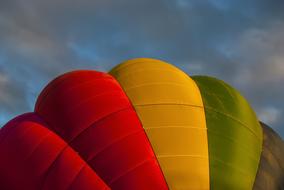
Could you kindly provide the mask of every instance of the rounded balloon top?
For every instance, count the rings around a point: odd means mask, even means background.
[[[85,189],[108,189],[121,190],[125,189],[146,190],[177,190],[181,189],[196,190],[216,189],[221,190],[247,190],[282,189],[283,171],[281,163],[274,162],[280,158],[284,149],[274,148],[284,146],[282,141],[276,138],[266,126],[261,126],[255,113],[245,98],[235,89],[221,80],[206,76],[190,76],[178,68],[164,61],[148,58],[139,58],[123,62],[115,67],[108,73],[91,70],[83,70],[68,72],[54,79],[43,89],[38,98],[33,112],[19,116],[7,123],[0,131],[0,189]],[[273,143],[268,137],[273,136]]]

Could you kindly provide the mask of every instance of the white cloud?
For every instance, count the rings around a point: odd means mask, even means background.
[[[263,108],[258,111],[258,115],[261,121],[268,124],[268,125],[272,125],[278,123],[280,121],[282,113],[281,110],[278,109],[274,107],[265,107]]]
[[[284,22],[278,22],[270,24],[267,28],[252,28],[245,31],[238,40],[233,57],[235,59],[239,62],[241,67],[239,75],[242,76],[244,72],[246,75],[246,82],[263,85],[270,83],[279,82],[279,80],[284,80]]]

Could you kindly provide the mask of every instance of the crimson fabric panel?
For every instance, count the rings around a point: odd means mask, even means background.
[[[75,150],[112,189],[155,190],[162,190],[168,188],[149,142],[138,118],[133,108],[124,92],[120,86],[112,76],[104,73],[93,71],[77,71],[65,74],[57,78],[48,85],[40,95],[36,104],[35,111],[49,124],[49,128],[58,134]]]
[[[36,190],[40,189],[47,190],[58,190],[67,189],[78,190],[82,189],[87,190],[104,190],[109,189],[107,186],[75,151],[65,142],[58,136],[47,128],[45,123],[37,116],[33,113],[29,113],[18,117],[6,124],[0,131],[0,150],[1,154],[0,159],[0,190],[21,190],[25,189],[30,190]]]

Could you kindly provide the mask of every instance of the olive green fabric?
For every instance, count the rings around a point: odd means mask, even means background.
[[[263,129],[263,149],[261,157],[258,171],[253,190],[284,190],[284,141],[280,138],[278,134],[274,132],[271,128],[266,125],[262,123],[261,122]]]
[[[194,76],[193,79],[197,84],[201,92],[202,97],[205,109],[206,121],[208,133],[208,142],[210,177],[210,190],[252,190],[259,163],[262,146],[262,130],[255,114],[245,99],[234,89],[222,81],[214,78],[202,76]]]

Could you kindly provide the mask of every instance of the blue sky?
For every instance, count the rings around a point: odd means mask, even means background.
[[[164,60],[175,65],[191,75],[210,75],[224,80],[238,89],[249,101],[257,113],[260,119],[272,127],[284,138],[284,87],[284,1],[280,0],[146,0],[82,0],[78,1],[70,0],[51,0],[47,1],[39,0],[0,0],[0,122],[1,126],[16,115],[26,112],[32,111],[37,96],[43,87],[52,79],[62,73],[76,69],[93,69],[107,71],[117,64],[125,60],[137,57],[150,57]]]

